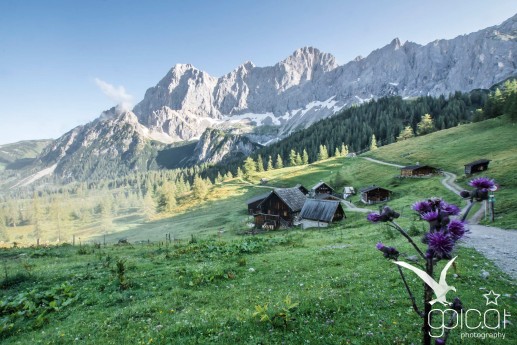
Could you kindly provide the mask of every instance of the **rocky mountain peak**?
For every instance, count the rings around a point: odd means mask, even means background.
[[[312,47],[305,47],[295,50],[291,55],[280,63],[298,70],[302,69],[315,70],[320,70],[324,72],[327,72],[332,70],[338,66],[336,62],[335,57],[331,54],[322,52],[316,48]]]
[[[400,49],[403,45],[398,37],[395,38],[391,41],[390,46],[394,48],[395,50]]]

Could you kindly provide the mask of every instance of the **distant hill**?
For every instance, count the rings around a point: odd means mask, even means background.
[[[0,145],[0,170],[7,169],[12,169],[14,170],[22,168],[32,163],[37,156],[54,140],[51,139],[44,139],[40,140],[34,140],[22,141],[10,144]]]

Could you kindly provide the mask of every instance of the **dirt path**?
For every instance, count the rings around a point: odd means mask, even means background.
[[[495,227],[479,225],[476,223],[483,217],[484,208],[482,207],[470,220],[469,228],[470,232],[462,244],[467,247],[473,248],[483,255],[487,258],[493,261],[495,265],[515,280],[517,280],[517,230],[507,230]],[[449,172],[443,172],[442,184],[448,189],[457,194],[459,194],[463,189],[455,183],[457,176]],[[393,164],[370,158],[364,157],[362,158],[375,163],[397,167],[402,167],[401,165]]]
[[[372,210],[364,208],[360,208],[348,201],[342,201],[342,205],[343,203],[346,207],[347,212],[348,211],[355,212],[361,212],[363,213],[372,212]]]
[[[401,168],[405,166],[401,165],[386,162],[367,157],[360,157],[362,158],[369,161],[379,164],[391,166]]]
[[[448,172],[443,171],[443,175],[444,177],[441,182],[446,188],[455,193],[459,195],[462,190],[464,190],[464,189],[456,184],[455,181],[457,177],[455,174]]]

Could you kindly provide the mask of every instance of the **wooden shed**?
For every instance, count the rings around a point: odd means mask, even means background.
[[[361,201],[366,204],[372,204],[384,202],[389,201],[392,191],[375,185],[371,185],[373,186],[366,187],[360,190],[361,196]]]
[[[321,181],[315,185],[311,188],[311,193],[312,191],[315,195],[320,194],[333,194],[335,190],[326,183],[322,181]]]
[[[307,199],[304,204],[302,209],[300,213],[300,218],[305,219],[326,223],[330,223],[341,220],[346,217],[342,206],[339,201],[310,199]]]
[[[490,160],[486,159],[481,159],[464,165],[465,169],[465,174],[468,175],[473,174],[479,172],[487,171]]]
[[[248,214],[252,215],[258,212],[260,212],[260,208],[258,207],[260,204],[270,193],[271,195],[271,191],[266,193],[258,195],[246,201],[248,209]]]
[[[430,176],[436,174],[439,170],[435,168],[427,165],[412,165],[410,166],[406,166],[401,168],[401,172],[400,173],[401,177],[419,177]]]
[[[288,227],[292,226],[294,218],[298,216],[307,198],[297,186],[292,188],[275,188],[258,206],[258,212],[254,214],[255,227],[262,227],[265,225],[274,229],[281,227]]]

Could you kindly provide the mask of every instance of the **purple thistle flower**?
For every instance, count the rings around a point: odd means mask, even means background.
[[[431,212],[423,213],[421,216],[422,219],[427,221],[429,222],[433,222],[439,219],[439,213],[435,211],[429,211]]]
[[[429,202],[424,200],[425,201],[419,201],[412,205],[412,209],[417,212],[421,214],[426,213],[432,211],[432,208]]]
[[[448,224],[447,229],[448,231],[453,240],[456,241],[462,238],[468,230],[465,227],[465,223],[459,220],[453,220]]]
[[[376,246],[376,248],[379,250],[383,250],[381,249],[385,247],[385,246],[382,242],[378,242]]]
[[[446,344],[445,340],[441,338],[437,338],[435,341],[435,344],[438,345],[444,345]]]
[[[476,188],[477,189],[486,189],[491,190],[495,187],[495,183],[493,179],[490,179],[486,177],[481,177],[473,179],[469,183],[469,185]]]
[[[450,258],[452,250],[454,249],[454,241],[449,234],[442,231],[439,232],[427,233],[427,242],[429,250],[439,259],[446,258]]]
[[[447,214],[448,215],[458,215],[461,211],[459,207],[453,204],[449,204],[445,202],[442,202],[441,206],[441,210]]]
[[[367,220],[373,223],[377,223],[377,222],[381,221],[382,217],[380,214],[374,213],[369,213],[367,216]]]

